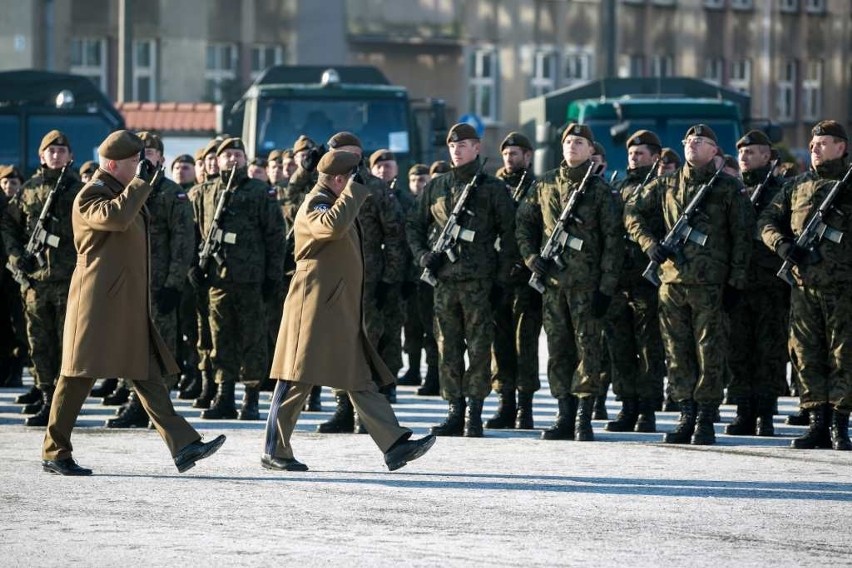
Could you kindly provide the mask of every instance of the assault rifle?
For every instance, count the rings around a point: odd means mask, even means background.
[[[750,198],[751,204],[755,206],[757,205],[766,185],[767,185],[778,163],[777,159],[771,162],[769,170],[766,176],[762,182],[756,187]]]
[[[810,264],[817,262],[822,258],[817,247],[824,238],[839,245],[843,236],[843,232],[830,227],[825,222],[825,218],[828,213],[842,186],[848,183],[852,174],[852,165],[842,179],[835,182],[831,189],[809,220],[804,229],[795,242],[795,246],[807,250],[810,256]],[[776,275],[792,286],[795,286],[795,281],[792,276],[791,271],[794,263],[786,259]]]
[[[578,187],[572,192],[565,207],[561,213],[550,236],[540,252],[540,257],[547,261],[552,261],[562,270],[565,266],[559,257],[566,247],[578,251],[582,250],[583,240],[567,233],[566,225],[572,220],[582,224],[582,220],[575,214],[580,198],[584,195],[587,184],[596,169],[597,164],[592,162]],[[542,277],[533,272],[528,284],[540,293],[544,293],[545,289]]]
[[[199,260],[198,265],[201,270],[206,273],[211,259],[215,260],[217,264],[221,266],[225,260],[222,254],[222,248],[223,244],[235,244],[237,234],[225,232],[222,226],[222,218],[227,209],[227,205],[233,192],[233,185],[235,178],[236,166],[234,166],[231,171],[226,187],[219,198],[210,228],[199,250]]]
[[[705,246],[708,236],[689,225],[691,218],[700,206],[706,195],[719,175],[723,171],[724,162],[716,171],[708,182],[702,185],[687,206],[675,224],[660,244],[673,253],[675,265],[683,265],[686,261],[683,248],[688,240],[700,246]],[[662,284],[658,274],[659,263],[651,259],[642,276],[658,287]]]
[[[519,182],[512,192],[512,198],[517,204],[521,200],[524,194],[523,187],[524,182],[526,177],[528,173],[528,169],[526,169],[521,177]]]
[[[35,259],[39,268],[43,267],[46,261],[44,254],[47,246],[54,248],[58,247],[60,240],[58,236],[50,233],[47,229],[48,220],[51,216],[55,200],[58,193],[63,187],[66,173],[73,163],[72,159],[61,170],[54,186],[49,192],[24,250],[24,255],[31,256]],[[30,286],[29,280],[24,272],[10,262],[7,262],[7,268],[11,273],[14,280],[25,290]]]
[[[647,185],[656,171],[658,167],[660,160],[658,157],[652,165],[651,168],[641,183],[636,185],[631,192],[631,196],[638,196],[639,191]]]
[[[475,236],[475,231],[463,228],[459,223],[459,218],[463,212],[472,191],[479,182],[487,159],[483,159],[479,169],[464,187],[460,196],[432,248],[432,252],[446,254],[451,264],[459,260],[453,249],[459,241],[472,242]],[[432,286],[437,286],[437,279],[429,268],[424,268],[420,278]]]

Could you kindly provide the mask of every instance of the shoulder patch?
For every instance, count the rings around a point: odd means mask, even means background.
[[[188,199],[187,193],[185,192],[178,192],[180,193],[176,193],[176,196],[177,200],[182,201],[184,201]]]
[[[103,186],[104,184],[104,182],[100,179],[94,179],[89,181],[89,183],[96,186]]]
[[[318,203],[313,206],[312,210],[315,211],[320,212],[324,212],[330,209],[330,208],[329,204],[325,203]]]

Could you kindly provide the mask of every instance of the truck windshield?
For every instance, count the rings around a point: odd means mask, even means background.
[[[46,114],[44,115],[31,115],[27,121],[29,146],[27,153],[27,171],[32,172],[39,166],[38,146],[43,136],[53,128],[62,131],[69,139],[76,166],[78,167],[87,160],[97,160],[97,148],[113,129],[112,125],[98,115],[72,115]]]
[[[397,99],[278,99],[271,98],[258,100],[257,143],[256,154],[265,156],[271,149],[290,148],[301,134],[305,134],[318,143],[326,143],[333,134],[342,131],[349,131],[358,136],[362,143],[365,155],[377,149],[387,148],[395,153],[403,155],[409,153],[408,120],[405,101]]]

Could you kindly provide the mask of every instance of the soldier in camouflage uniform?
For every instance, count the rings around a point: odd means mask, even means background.
[[[674,252],[663,246],[653,220],[662,215],[666,231],[670,230],[701,186],[709,182],[720,164],[716,164],[717,140],[712,128],[699,123],[688,130],[684,141],[686,164],[674,173],[662,176],[646,185],[640,196],[627,203],[625,215],[627,231],[653,261],[661,263],[659,301],[660,324],[668,362],[668,377],[673,389],[673,396],[681,408],[680,420],[674,431],[664,436],[664,443],[715,444],[714,419],[722,399],[728,347],[725,314],[734,311],[746,285],[755,227],[751,206],[737,179],[721,173],[709,189],[699,211],[691,218],[692,227],[708,236],[704,247],[689,241],[682,247],[686,262],[677,266],[673,260]]]
[[[516,428],[530,429],[534,427],[532,409],[534,393],[541,388],[538,370],[538,342],[542,324],[542,296],[528,285],[530,273],[519,256],[513,264],[510,275],[511,283],[504,297],[494,311],[495,335],[493,347],[492,370],[492,388],[501,397],[495,415],[485,423],[486,428]],[[530,194],[536,178],[530,168],[533,151],[529,138],[518,132],[510,132],[503,140],[500,147],[504,166],[498,170],[496,176],[502,180],[516,207]]]
[[[518,259],[514,235],[514,206],[503,181],[482,172],[479,136],[469,124],[455,124],[448,133],[447,142],[453,165],[453,170],[430,181],[419,196],[407,222],[408,239],[414,258],[436,278],[435,297],[436,333],[440,356],[440,379],[442,395],[450,404],[446,422],[432,428],[434,434],[479,437],[483,436],[482,404],[490,389],[490,357],[493,340],[492,302],[502,296],[509,283],[510,266]],[[447,253],[433,251],[431,247],[447,221],[463,190],[470,182],[474,187],[458,221],[460,227],[469,233],[461,235],[453,247],[457,262],[449,262]],[[465,348],[469,359],[469,368],[465,370]],[[500,252],[494,248],[499,236]],[[465,418],[465,397],[467,397],[467,414]]]
[[[774,436],[773,416],[778,397],[786,394],[786,336],[790,289],[787,284],[776,276],[782,262],[773,251],[767,248],[756,233],[745,292],[738,308],[730,315],[730,346],[728,358],[731,380],[727,390],[727,398],[737,405],[736,417],[725,429],[726,434]],[[757,216],[770,203],[781,188],[781,183],[771,173],[771,142],[762,131],[751,130],[737,142],[739,161],[747,191]]]
[[[6,207],[0,226],[9,264],[21,272],[20,277],[27,282],[22,286],[29,344],[36,386],[17,400],[32,405],[24,408],[36,413],[24,421],[27,426],[47,426],[54,387],[60,371],[62,337],[70,279],[76,264],[77,255],[74,247],[71,214],[73,202],[82,185],[76,173],[69,165],[54,197],[54,201],[45,229],[59,240],[53,243],[50,238],[42,251],[44,263],[40,264],[36,257],[26,252],[25,248],[50,193],[57,185],[62,170],[71,160],[71,146],[67,137],[60,131],[52,130],[44,136],[39,147],[41,166]]]
[[[813,128],[810,146],[812,167],[810,171],[786,183],[760,215],[759,226],[763,242],[780,257],[794,264],[792,274],[795,284],[791,293],[790,342],[791,359],[799,375],[801,405],[811,413],[808,432],[792,441],[793,448],[809,449],[826,447],[846,451],[852,450],[848,432],[849,415],[852,410],[852,304],[848,291],[852,282],[852,242],[848,237],[852,229],[852,197],[848,185],[842,188],[823,220],[829,231],[811,248],[800,247],[796,241],[825,197],[849,170],[848,137],[845,128],[835,121],[822,121]]]
[[[682,161],[680,156],[674,149],[666,147],[662,149],[658,168],[657,175],[661,176],[667,173],[672,173],[681,167]]]
[[[559,409],[555,424],[542,433],[542,439],[575,439],[579,441],[594,440],[591,424],[594,399],[600,390],[599,381],[603,357],[602,341],[603,319],[616,288],[624,254],[624,242],[620,219],[608,185],[598,175],[590,175],[575,210],[575,215],[567,224],[566,229],[571,237],[582,242],[573,248],[566,246],[560,256],[566,268],[560,271],[555,263],[540,256],[540,250],[552,233],[564,208],[592,166],[593,134],[587,125],[570,124],[562,135],[563,162],[560,167],[545,173],[537,183],[532,194],[519,208],[517,234],[519,248],[527,266],[544,281],[543,322],[548,344],[548,375],[551,392],[558,402]]]
[[[259,420],[258,401],[260,383],[268,376],[269,364],[267,357],[267,328],[264,313],[264,299],[279,293],[283,284],[284,223],[272,189],[266,184],[247,177],[244,145],[239,138],[228,138],[216,150],[220,172],[219,178],[202,186],[199,197],[193,202],[195,219],[202,241],[209,233],[219,199],[233,171],[232,193],[228,201],[221,228],[226,234],[222,248],[223,264],[211,258],[206,273],[195,263],[189,273],[190,279],[199,289],[208,283],[210,326],[213,349],[211,355],[218,392],[212,404],[201,416],[208,419],[238,418],[242,420]],[[234,390],[237,379],[245,384],[245,393],[239,415],[235,409]]]
[[[605,430],[616,432],[656,432],[655,410],[662,396],[665,371],[664,351],[659,326],[657,288],[641,275],[647,264],[647,258],[638,244],[627,239],[624,263],[617,292],[607,314],[605,330],[612,368],[612,384],[614,392],[622,401],[622,409],[616,419],[606,425]],[[656,163],[660,158],[661,142],[655,133],[640,129],[627,140],[628,167],[625,178],[615,183],[619,207],[640,195],[646,182],[654,179]],[[662,239],[663,223],[661,216],[653,220],[655,224],[654,233]]]
[[[20,285],[13,279],[10,270],[0,268],[0,350],[0,387],[22,387],[22,375],[24,363],[28,358],[27,339]],[[0,219],[4,213],[9,201],[17,196],[24,181],[19,171],[13,166],[0,166]],[[0,265],[6,266],[7,259],[4,247],[0,246]]]
[[[193,216],[186,190],[173,181],[164,177],[153,187],[145,205],[150,215],[149,230],[150,265],[150,291],[152,316],[157,329],[172,353],[178,353],[181,340],[179,330],[178,311],[187,281],[186,276],[194,257],[195,239]],[[118,417],[107,420],[106,427],[114,428],[145,427],[148,423],[148,416],[135,392]],[[162,168],[164,147],[160,137],[150,132],[138,132],[138,136],[144,144],[145,158],[156,168]],[[163,376],[164,382],[169,391],[177,382],[178,376]]]

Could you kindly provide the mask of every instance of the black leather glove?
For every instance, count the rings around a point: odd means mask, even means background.
[[[810,253],[807,250],[797,245],[791,239],[784,239],[776,246],[776,252],[781,259],[788,260],[796,265],[806,265]]]
[[[37,271],[39,267],[36,258],[32,255],[27,253],[23,253],[17,260],[16,264],[17,268],[27,275],[32,274]]]
[[[136,168],[135,177],[139,178],[147,183],[151,183],[157,172],[158,168],[148,160],[143,157],[139,162]]]
[[[497,283],[493,283],[490,290],[489,295],[489,301],[492,307],[492,309],[496,309],[503,304],[505,300],[506,290],[502,285]]]
[[[525,266],[520,263],[515,263],[511,266],[509,276],[511,279],[515,279],[519,278],[523,276],[528,276],[528,272]]]
[[[603,293],[599,290],[594,290],[591,306],[591,313],[594,318],[601,318],[605,315],[612,300],[612,296]]]
[[[728,284],[724,285],[722,297],[722,304],[723,310],[727,313],[731,313],[739,304],[741,297],[741,291]]]
[[[158,310],[161,314],[168,314],[174,311],[179,305],[181,301],[182,292],[176,288],[164,287],[157,292],[154,299]]]
[[[393,285],[383,281],[379,281],[376,285],[374,296],[376,308],[380,310],[383,308],[386,303],[389,293]]]
[[[280,289],[280,281],[273,279],[265,279],[262,285],[261,289],[263,298],[265,301],[269,301],[275,298],[276,295]]]
[[[319,146],[316,146],[310,149],[303,160],[303,166],[306,171],[311,172],[315,171],[321,158],[326,154],[328,150],[324,144]]]
[[[548,273],[550,266],[550,261],[544,259],[540,256],[536,255],[527,263],[527,267],[535,274],[540,277],[544,277]]]
[[[654,243],[647,251],[647,255],[649,259],[659,264],[663,262],[669,258],[672,254],[670,250],[663,245],[659,243]]]
[[[188,279],[193,288],[197,290],[201,289],[207,286],[208,282],[207,275],[202,271],[200,267],[196,265],[191,267],[188,273]]]
[[[436,273],[443,265],[445,261],[445,254],[431,251],[422,255],[420,259],[420,266],[424,268],[428,268],[432,273]]]
[[[400,292],[402,298],[406,300],[414,296],[417,290],[417,284],[414,282],[406,281],[401,284],[401,288]]]

